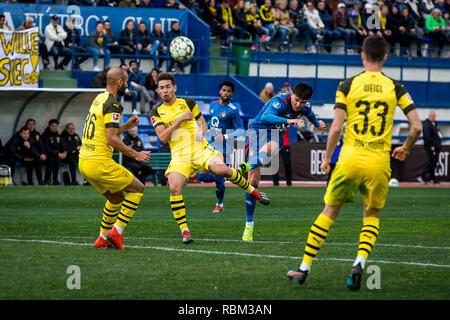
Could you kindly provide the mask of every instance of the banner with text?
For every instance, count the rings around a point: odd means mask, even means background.
[[[38,62],[39,56],[39,39],[38,28],[34,27],[23,31],[4,31],[0,32],[0,88],[5,87],[38,88],[39,70]]]

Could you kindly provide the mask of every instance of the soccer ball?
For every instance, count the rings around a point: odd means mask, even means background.
[[[195,51],[195,48],[193,42],[188,38],[184,36],[178,36],[171,41],[170,46],[170,55],[176,60],[180,62],[184,62],[190,59],[193,55]]]
[[[398,187],[399,185],[399,181],[395,178],[391,178],[388,184],[391,187]]]

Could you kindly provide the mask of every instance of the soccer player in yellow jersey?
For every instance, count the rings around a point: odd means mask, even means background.
[[[197,171],[208,171],[225,178],[242,188],[265,206],[270,202],[267,195],[250,185],[247,181],[237,170],[230,168],[224,163],[222,154],[214,149],[203,137],[207,127],[206,123],[194,99],[188,98],[177,98],[175,94],[177,89],[173,75],[166,73],[161,73],[157,79],[157,89],[162,101],[151,110],[151,121],[160,140],[164,143],[168,142],[170,146],[172,159],[165,173],[168,179],[170,191],[170,202],[173,215],[182,233],[182,241],[187,244],[193,242],[186,220],[186,211],[182,193],[183,186],[192,174]]]
[[[302,261],[297,270],[288,272],[288,278],[301,284],[305,281],[314,259],[325,240],[329,230],[339,213],[343,204],[353,202],[357,191],[359,190],[364,204],[363,217],[363,226],[360,233],[357,255],[352,267],[347,285],[352,291],[361,288],[363,268],[379,234],[379,213],[385,204],[391,171],[390,166],[390,153],[394,111],[397,105],[402,109],[410,124],[409,136],[402,146],[395,148],[392,153],[392,157],[401,161],[405,160],[421,132],[422,126],[413,101],[402,84],[386,76],[381,72],[383,65],[387,58],[385,40],[379,36],[370,36],[365,39],[361,56],[365,72],[340,82],[336,93],[335,112],[328,138],[325,157],[320,168],[328,173],[330,169],[330,159],[341,134],[343,124],[346,119],[345,131],[340,157],[332,174],[324,197],[325,207],[310,229]]]
[[[112,68],[107,74],[107,84],[106,91],[98,95],[93,101],[86,119],[83,132],[82,143],[79,156],[79,169],[84,178],[108,199],[103,209],[103,215],[98,239],[94,243],[95,247],[100,248],[113,246],[117,249],[123,249],[123,231],[134,214],[143,195],[144,185],[128,170],[115,162],[112,158],[114,149],[138,161],[150,161],[150,152],[145,151],[137,152],[123,143],[118,136],[125,131],[139,124],[138,116],[131,117],[126,124],[119,126],[122,114],[123,108],[116,99],[126,92],[128,76],[121,68]]]

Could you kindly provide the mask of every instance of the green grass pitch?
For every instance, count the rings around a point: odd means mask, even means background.
[[[225,198],[225,213],[218,215],[210,213],[215,203],[215,191],[213,187],[186,187],[184,193],[189,226],[195,241],[190,245],[184,245],[170,209],[168,187],[147,187],[139,208],[125,232],[125,250],[95,249],[93,243],[97,237],[104,199],[93,187],[75,187],[0,187],[0,299],[240,299],[289,300],[322,299],[449,299],[450,261],[450,190],[446,188],[390,188],[386,206],[381,215],[380,235],[366,266],[379,266],[379,289],[368,289],[366,280],[371,276],[366,274],[360,292],[349,291],[345,285],[356,251],[362,220],[362,203],[358,196],[355,203],[346,205],[330,231],[305,284],[301,287],[287,280],[286,272],[297,267],[300,262],[309,228],[323,207],[324,187],[263,187],[271,199],[270,207],[256,206],[254,243],[241,242],[245,222],[244,193],[237,187],[227,188]],[[67,281],[71,274],[66,271],[70,265],[79,266],[81,289],[68,290]]]

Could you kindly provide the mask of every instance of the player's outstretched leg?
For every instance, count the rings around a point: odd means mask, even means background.
[[[310,271],[313,261],[323,243],[324,243],[327,236],[328,232],[332,225],[334,221],[328,217],[321,213],[315,221],[311,227],[307,240],[307,244],[306,244],[302,262],[301,263],[297,270],[292,270],[288,271],[287,275],[289,279],[299,283],[299,284],[303,284],[305,281],[309,271]]]
[[[216,161],[211,161],[210,165],[208,170],[217,175],[221,176],[225,178],[234,184],[240,187],[265,206],[270,204],[270,200],[265,193],[260,191],[252,186],[248,182],[238,171],[233,168],[230,168],[220,160],[217,159]]]
[[[113,246],[106,236],[106,232],[112,229],[113,225],[117,218],[119,208],[121,207],[122,201],[118,203],[112,203],[108,200],[107,200],[103,209],[102,214],[102,221],[100,227],[100,233],[98,239],[94,242],[94,247],[99,248],[112,248]]]
[[[366,261],[375,243],[379,233],[379,218],[374,216],[370,216],[363,219],[363,226],[361,230],[360,235],[357,256],[353,264],[350,274],[349,278],[347,281],[347,287],[352,290],[359,290],[361,286],[362,282],[362,276]]]

